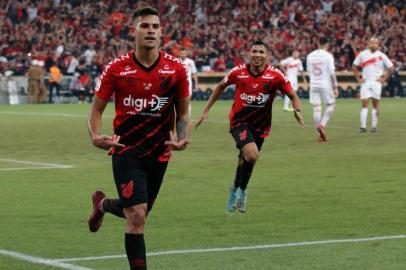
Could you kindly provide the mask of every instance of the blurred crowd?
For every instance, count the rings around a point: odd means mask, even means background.
[[[159,9],[164,30],[162,41],[163,49],[177,56],[181,46],[189,48],[190,56],[195,60],[198,71],[225,71],[236,65],[244,62],[250,41],[257,39],[263,39],[271,47],[272,62],[276,63],[290,54],[293,49],[299,49],[302,59],[317,46],[318,36],[323,35],[333,38],[332,52],[336,59],[337,70],[349,70],[356,54],[365,48],[367,39],[375,34],[382,40],[382,50],[396,63],[406,63],[404,36],[406,32],[406,5],[404,1],[390,0],[355,1],[351,0],[237,0],[221,1],[213,0],[119,1],[115,0],[91,1],[69,0],[38,0],[16,1],[6,0],[0,2],[0,73],[12,69],[15,75],[25,75],[33,60],[42,61],[47,72],[55,64],[63,75],[87,76],[93,78],[98,75],[105,64],[113,58],[133,48],[133,38],[130,33],[131,18],[133,10],[142,5],[151,5]]]

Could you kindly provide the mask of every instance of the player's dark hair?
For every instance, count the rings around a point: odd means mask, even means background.
[[[133,19],[137,19],[135,18],[151,15],[155,15],[159,17],[159,13],[157,9],[154,8],[149,6],[147,6],[138,8],[134,11],[133,18]]]
[[[325,36],[319,38],[319,43],[320,45],[324,45],[329,43],[332,41],[327,37],[323,37]]]
[[[254,40],[252,43],[251,47],[256,45],[263,46],[267,49],[265,50],[268,50],[268,46],[261,40]]]

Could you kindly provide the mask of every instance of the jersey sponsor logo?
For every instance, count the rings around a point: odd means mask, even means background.
[[[182,61],[175,57],[169,54],[165,53],[164,56],[164,58],[168,59],[174,62],[181,64],[183,64]]]
[[[157,71],[161,74],[173,74],[177,71],[175,70],[169,70],[165,69],[167,67],[168,69],[169,67],[167,65],[164,67],[164,69],[160,69]]]
[[[129,107],[134,107],[137,112],[139,112],[148,107],[150,108],[150,111],[155,112],[153,111],[158,111],[163,108],[162,107],[168,103],[168,97],[160,97],[156,95],[152,95],[150,99],[144,98],[133,98],[130,93],[129,97],[124,98],[123,103],[124,106]]]
[[[248,105],[258,105],[262,107],[264,106],[264,105],[268,100],[270,96],[271,95],[267,94],[259,93],[259,95],[249,95],[245,93],[242,93],[240,96],[241,100],[245,101]]]
[[[125,76],[130,74],[134,74],[138,72],[137,71],[136,69],[132,70],[130,70],[130,66],[128,66],[124,69],[127,71],[120,72],[120,76]]]
[[[276,77],[272,76],[271,76],[268,74],[264,75],[263,74],[262,78],[267,79],[273,79]]]
[[[127,59],[130,59],[130,55],[128,54],[124,54],[126,55],[122,55],[112,60],[106,65],[104,70],[100,76],[100,80],[103,80],[104,76],[108,73],[107,72],[113,64],[120,62]]]

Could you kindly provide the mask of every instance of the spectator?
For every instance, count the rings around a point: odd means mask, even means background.
[[[59,102],[60,93],[61,87],[62,75],[61,71],[55,63],[54,63],[49,70],[48,86],[49,90],[49,103],[53,103],[53,89],[55,88],[58,101]]]

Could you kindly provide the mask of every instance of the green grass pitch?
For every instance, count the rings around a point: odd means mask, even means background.
[[[228,130],[228,115],[231,101],[219,101],[213,107],[207,122],[192,133],[192,144],[185,152],[176,152],[170,163],[158,200],[148,219],[145,236],[148,252],[176,251],[183,250],[187,253],[151,256],[148,260],[149,269],[218,270],[255,269],[302,270],[329,269],[406,270],[406,238],[398,237],[391,239],[360,242],[356,239],[385,236],[406,236],[406,99],[382,99],[378,133],[358,134],[360,101],[339,99],[332,119],[327,127],[328,143],[318,143],[315,130],[312,125],[312,109],[307,100],[303,101],[306,129],[299,128],[291,113],[282,112],[282,100],[275,100],[272,133],[266,140],[249,185],[248,209],[246,214],[226,214],[228,188],[233,180],[238,153]],[[94,235],[87,230],[87,217],[91,208],[91,192],[101,188],[110,196],[116,196],[109,157],[102,151],[91,146],[86,127],[86,116],[90,108],[89,104],[70,104],[66,105],[40,105],[0,106],[0,270],[70,269],[114,270],[128,268],[125,257],[104,259],[97,256],[124,255],[124,220],[106,215],[102,229]],[[87,257],[96,257],[92,260],[65,261],[73,268],[26,261],[27,257],[51,260]],[[109,104],[103,124],[104,133],[110,134],[114,106]],[[268,248],[234,251],[212,250],[216,248],[243,247],[282,244]],[[205,103],[193,102],[193,119],[197,118]],[[325,240],[355,239],[355,242],[329,243]],[[4,255],[6,251],[16,252],[24,257]],[[188,253],[195,249],[209,249],[210,252]],[[287,243],[306,243],[288,246]],[[313,240],[323,242],[310,244]]]

